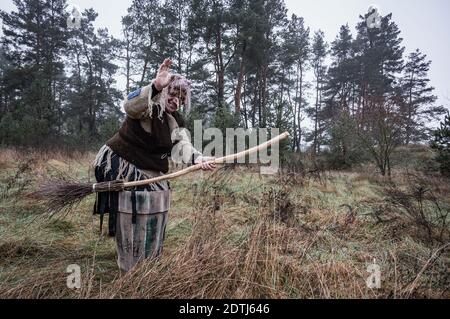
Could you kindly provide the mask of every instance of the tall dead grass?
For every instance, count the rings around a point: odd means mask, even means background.
[[[344,184],[338,177],[322,182],[305,182],[297,176],[264,179],[244,181],[242,174],[225,169],[200,180],[190,179],[186,182],[174,183],[176,195],[172,219],[189,220],[188,226],[182,229],[175,226],[168,233],[168,241],[161,258],[143,261],[127,274],[119,274],[112,249],[105,251],[109,239],[99,238],[99,245],[85,244],[83,236],[95,237],[94,230],[80,222],[88,218],[86,212],[77,212],[77,221],[48,226],[52,221],[38,220],[36,225],[24,234],[0,236],[0,298],[277,298],[449,298],[449,246],[441,243],[428,245],[414,237],[415,233],[402,228],[402,237],[395,236],[393,229],[403,226],[395,221],[377,223],[368,215],[357,210],[360,197],[342,207],[329,201],[334,199],[340,203]],[[87,166],[92,155],[82,155],[69,161],[63,156],[35,153],[30,169],[24,176],[42,171],[42,177],[48,176],[49,165],[54,165],[56,160],[70,168],[80,163]],[[382,289],[370,289],[366,287],[367,267],[375,259],[382,269]],[[82,267],[82,286],[80,290],[72,290],[66,287],[67,275],[66,266],[78,262]],[[6,176],[14,176],[19,165],[11,161],[21,159],[22,154],[9,151],[0,155],[0,163],[13,167]],[[72,241],[40,238],[42,228],[59,235],[64,234],[69,226]],[[20,219],[1,215],[0,227],[17,227]],[[73,234],[75,225],[84,225],[78,237]],[[443,185],[439,190],[444,196],[447,190]],[[181,240],[169,241],[175,237]]]

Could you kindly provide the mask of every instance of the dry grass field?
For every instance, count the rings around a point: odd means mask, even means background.
[[[45,209],[23,199],[23,194],[44,180],[62,173],[84,181],[94,180],[88,168],[94,153],[65,155],[57,153],[22,152],[4,148],[0,152],[0,298],[449,298],[450,235],[450,187],[449,180],[397,171],[391,180],[382,179],[369,170],[357,172],[326,172],[313,176],[284,173],[272,176],[261,176],[254,170],[241,167],[220,169],[213,173],[196,173],[171,182],[173,196],[163,255],[159,259],[145,261],[128,274],[121,274],[117,268],[114,240],[100,233],[98,216],[91,215],[95,197],[89,197],[72,212],[50,217],[42,213]],[[81,290],[70,290],[66,284],[66,267],[71,264],[80,264],[82,272]],[[366,286],[367,267],[375,261],[381,267],[381,289],[371,289]]]

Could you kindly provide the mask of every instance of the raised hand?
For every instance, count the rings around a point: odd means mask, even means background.
[[[173,75],[170,72],[170,67],[172,63],[172,61],[168,58],[166,58],[159,68],[157,76],[154,82],[155,88],[159,91],[160,91],[169,85],[173,79]]]

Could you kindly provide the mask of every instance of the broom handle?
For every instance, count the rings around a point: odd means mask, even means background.
[[[286,138],[289,137],[289,133],[286,132],[266,142],[254,147],[244,151],[215,159],[213,162],[216,164],[222,164],[228,161],[235,160],[246,156],[260,151],[267,148],[272,145],[277,143]],[[176,178],[187,174],[194,171],[201,169],[202,164],[200,163],[170,174],[165,175],[145,180],[136,181],[132,182],[124,182],[124,188],[131,187],[147,185],[153,183]]]

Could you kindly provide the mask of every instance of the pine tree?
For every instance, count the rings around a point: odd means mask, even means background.
[[[350,29],[348,24],[340,27],[340,32],[332,43],[330,52],[332,60],[327,76],[327,82],[324,89],[325,108],[323,113],[324,119],[327,123],[327,134],[330,139],[331,162],[334,167],[348,167],[355,161],[361,158],[360,149],[356,140],[355,130],[356,126],[356,122],[353,116],[355,112],[356,94],[355,90],[358,80],[357,75],[358,65],[356,59],[354,47],[354,43]]]
[[[169,29],[164,26],[163,19],[164,17],[162,9],[162,5],[160,0],[134,0],[128,9],[127,20],[133,22],[128,27],[130,31],[137,35],[134,45],[136,51],[135,56],[135,60],[132,65],[130,73],[133,74],[131,82],[133,82],[132,88],[142,87],[146,85],[155,77],[159,66],[167,55],[169,44],[169,39],[168,35]]]
[[[292,123],[293,137],[292,151],[300,152],[302,136],[302,130],[301,123],[304,118],[303,113],[307,106],[306,90],[310,84],[306,81],[306,72],[308,71],[310,55],[310,29],[305,27],[303,18],[298,17],[294,14],[291,18],[283,35],[281,74],[281,101],[282,105],[284,101],[284,91],[287,91],[287,102],[290,112],[289,116],[293,119]],[[291,95],[291,87],[295,89]]]
[[[187,34],[188,22],[190,14],[189,0],[166,0],[162,8],[163,20],[164,27],[167,31],[168,39],[167,39],[169,47],[168,52],[168,56],[173,56],[173,67],[175,71],[180,74],[183,74],[188,77],[193,57],[194,43]]]
[[[123,39],[120,43],[121,53],[120,60],[123,61],[126,80],[126,88],[125,90],[127,94],[131,92],[131,88],[132,84],[134,68],[133,67],[137,59],[137,55],[138,49],[135,43],[138,37],[137,31],[132,18],[130,15],[127,15],[122,18],[122,27]]]
[[[255,16],[250,9],[250,0],[232,0],[230,6],[230,20],[232,27],[236,32],[236,39],[237,49],[234,57],[231,62],[228,74],[227,75],[227,79],[234,87],[230,89],[234,91],[234,110],[236,123],[241,123],[241,110],[243,103],[243,89],[246,75],[250,68],[248,65],[253,58],[248,54],[250,45],[249,44],[252,38],[252,27]],[[243,115],[244,115],[243,122],[246,128],[248,124],[247,119],[247,114],[244,110]]]
[[[241,95],[244,102],[245,108],[243,109],[245,122],[250,126],[255,127],[266,127],[272,125],[276,117],[273,116],[275,111],[274,109],[275,101],[280,101],[276,91],[278,88],[278,78],[281,48],[280,44],[282,31],[287,21],[286,16],[287,11],[283,1],[278,0],[264,1],[257,0],[249,2],[247,14],[244,25],[246,30],[245,35],[246,42],[245,63],[246,76],[243,84],[245,93]]]
[[[439,162],[442,174],[450,177],[450,114],[448,111],[444,121],[440,123],[440,128],[435,131],[434,134],[435,139],[432,144],[432,148],[438,152],[436,159]]]
[[[63,92],[57,91],[65,86],[60,84],[64,79],[64,70],[63,55],[67,42],[68,33],[66,26],[65,0],[44,1],[40,0],[13,0],[17,10],[10,13],[1,10],[0,15],[3,22],[3,36],[1,40],[4,56],[9,65],[7,72],[3,74],[6,78],[12,79],[10,90],[4,93],[12,95],[5,98],[11,102],[8,118],[9,125],[4,124],[8,127],[17,127],[16,132],[10,132],[10,136],[16,135],[14,142],[33,144],[42,143],[58,133],[60,114],[61,110],[57,102]]]
[[[214,69],[214,78],[210,82],[216,94],[214,103],[216,107],[225,106],[225,74],[236,51],[237,40],[230,32],[230,22],[229,5],[228,1],[218,0],[197,0],[192,2],[192,14],[189,22],[192,35],[197,35],[197,39],[201,41],[205,49],[204,53],[207,60],[212,61]]]
[[[392,13],[382,18],[381,28],[368,29],[366,22],[367,15],[359,18],[362,20],[357,26],[358,33],[354,45],[358,71],[357,75],[359,79],[356,88],[358,102],[355,115],[357,119],[358,135],[365,148],[369,151],[380,170],[381,174],[390,176],[392,167],[391,158],[393,150],[401,144],[401,134],[403,123],[403,118],[400,112],[404,101],[398,79],[404,67],[403,55],[404,49],[398,26],[392,19]]]
[[[361,20],[356,27],[358,32],[355,44],[356,54],[358,57],[359,68],[361,73],[359,74],[360,80],[359,87],[360,107],[364,108],[367,104],[366,98],[372,101],[372,97],[381,97],[394,91],[397,84],[396,80],[403,69],[404,64],[403,57],[403,53],[405,49],[402,45],[403,40],[400,36],[400,31],[396,23],[392,19],[392,14],[383,17],[380,28],[369,29],[366,23],[367,13],[364,17],[360,16]]]
[[[444,112],[443,107],[437,107],[432,104],[436,102],[437,98],[433,93],[434,89],[429,84],[428,72],[432,61],[426,61],[426,55],[421,53],[418,49],[409,55],[408,60],[403,71],[402,86],[405,102],[404,112],[405,130],[405,144],[407,145],[411,142],[416,142],[426,138],[426,123],[434,120]]]
[[[312,48],[312,53],[311,62],[314,73],[315,83],[315,103],[314,107],[308,109],[308,112],[313,121],[314,125],[313,131],[310,140],[312,140],[312,156],[315,157],[320,152],[321,136],[323,132],[323,124],[321,116],[322,115],[323,95],[326,72],[327,69],[325,64],[325,60],[328,54],[328,45],[324,38],[324,33],[320,30],[314,33]]]
[[[331,45],[331,50],[330,50],[332,61],[331,65],[328,71],[328,78],[326,86],[325,98],[327,105],[330,119],[340,115],[340,113],[345,112],[350,114],[354,106],[354,96],[353,91],[356,80],[355,74],[357,69],[357,65],[355,61],[355,57],[351,32],[349,26],[347,25],[341,27],[340,31],[338,35]]]
[[[117,49],[119,42],[107,33],[106,29],[95,30],[93,24],[98,14],[92,9],[88,9],[83,12],[82,27],[72,31],[72,38],[70,43],[71,65],[72,74],[70,78],[70,82],[74,89],[68,95],[68,106],[66,117],[71,134],[78,136],[80,140],[89,143],[98,139],[101,126],[108,121],[109,117],[118,118],[120,111],[118,107],[122,94],[114,87],[116,74],[118,67],[114,62],[118,55]]]

